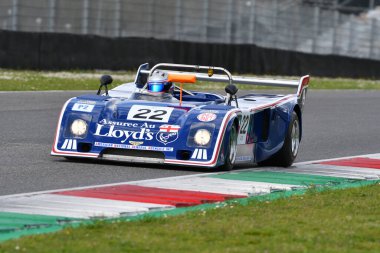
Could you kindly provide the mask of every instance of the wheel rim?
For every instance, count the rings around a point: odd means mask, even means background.
[[[300,132],[298,119],[293,122],[291,136],[291,141],[292,145],[291,147],[293,156],[296,156],[298,152],[300,141]]]
[[[229,154],[229,159],[232,165],[233,164],[234,164],[236,157],[237,140],[236,135],[236,130],[234,127],[233,130],[231,132],[231,136],[229,142],[230,151]]]

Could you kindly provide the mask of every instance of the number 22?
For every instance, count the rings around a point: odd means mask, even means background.
[[[240,134],[246,134],[247,132],[248,125],[250,117],[249,115],[244,115],[242,118],[241,122]]]
[[[134,115],[133,114],[133,118],[142,119],[160,120],[163,120],[163,117],[159,117],[167,114],[167,111],[163,110],[159,110],[143,109],[139,109],[136,111],[141,112]]]

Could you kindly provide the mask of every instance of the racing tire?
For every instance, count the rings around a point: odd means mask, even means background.
[[[227,144],[225,156],[225,163],[220,168],[223,170],[228,171],[233,169],[235,163],[237,150],[237,136],[238,132],[237,131],[237,127],[234,123],[231,128],[230,134],[229,137]]]
[[[274,155],[267,160],[259,163],[259,165],[268,166],[275,166],[288,167],[292,165],[294,161],[297,156],[299,150],[300,140],[300,122],[297,114],[293,111],[291,120],[286,134],[284,143],[282,148]]]

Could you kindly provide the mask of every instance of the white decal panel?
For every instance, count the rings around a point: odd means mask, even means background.
[[[92,112],[93,109],[95,105],[82,103],[75,103],[72,108],[72,111],[90,112]]]
[[[249,113],[251,112],[244,112],[243,111],[242,116],[240,119],[240,127],[238,135],[237,144],[246,144],[246,141],[249,127],[251,114]]]
[[[128,120],[141,121],[162,122],[168,122],[172,112],[175,108],[165,107],[153,106],[137,105],[133,105],[130,110],[127,117]]]

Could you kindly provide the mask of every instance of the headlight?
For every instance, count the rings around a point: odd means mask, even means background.
[[[204,129],[198,129],[194,137],[194,142],[199,145],[204,146],[205,146],[210,142],[211,138],[211,134],[208,130]]]
[[[84,120],[80,119],[75,119],[71,125],[71,133],[77,136],[81,136],[85,134],[87,131],[87,124]]]

